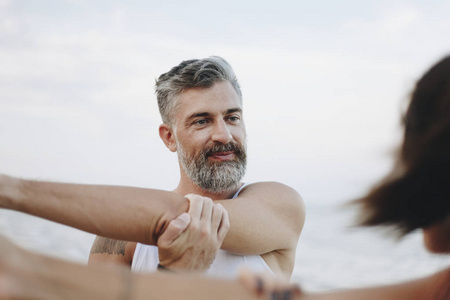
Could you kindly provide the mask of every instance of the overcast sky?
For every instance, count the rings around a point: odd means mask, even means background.
[[[440,1],[234,1],[102,1],[0,1],[0,172],[24,177],[90,183],[118,184],[167,189],[174,189],[178,181],[178,167],[175,155],[165,148],[158,135],[159,115],[153,90],[155,78],[183,60],[218,55],[228,60],[238,75],[244,95],[244,115],[247,127],[249,160],[246,182],[275,180],[291,185],[301,193],[308,205],[315,203],[338,203],[359,195],[389,169],[393,152],[400,138],[399,123],[401,110],[417,78],[433,63],[450,52],[450,1]]]

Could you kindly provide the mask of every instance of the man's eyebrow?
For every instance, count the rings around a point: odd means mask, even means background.
[[[199,118],[211,116],[211,113],[207,112],[202,112],[200,113],[194,113],[187,117],[185,123],[188,124],[190,120],[197,118]],[[242,113],[242,109],[238,107],[236,108],[232,108],[227,110],[223,112],[223,115],[226,115],[231,114],[237,112]]]
[[[205,117],[210,116],[210,113],[206,112],[201,112],[203,113],[194,113],[190,115],[187,119],[188,120],[189,120],[199,117]]]
[[[196,118],[199,118],[206,117],[210,116],[210,113],[206,112],[201,112],[203,113],[194,113],[187,117],[184,123],[187,127],[191,121],[192,120]]]
[[[206,117],[211,115],[211,113],[207,112],[202,112],[200,113],[194,113],[189,116],[188,116],[186,120],[190,120],[199,117]],[[230,113],[238,112],[242,112],[242,109],[240,108],[232,108],[223,112],[223,115],[232,114]]]
[[[242,113],[242,109],[240,108],[232,108],[227,110],[224,112],[224,116],[225,115],[237,112]]]

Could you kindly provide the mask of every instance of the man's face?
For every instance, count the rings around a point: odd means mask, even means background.
[[[210,88],[195,88],[186,90],[179,95],[176,110],[174,115],[175,127],[175,135],[179,160],[187,176],[197,185],[207,191],[217,194],[237,185],[244,175],[246,164],[246,148],[245,143],[246,135],[242,112],[242,104],[237,94],[229,82],[220,82],[215,84]]]

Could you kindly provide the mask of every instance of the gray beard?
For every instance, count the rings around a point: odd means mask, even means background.
[[[219,194],[234,186],[238,185],[245,173],[246,169],[246,152],[244,147],[233,144],[220,145],[216,145],[209,149],[204,149],[198,157],[189,156],[184,150],[180,143],[177,142],[177,151],[180,163],[188,177],[198,186],[205,191],[215,194]],[[214,152],[225,152],[228,151],[235,151],[235,160],[230,161],[210,162],[208,160],[209,153]]]

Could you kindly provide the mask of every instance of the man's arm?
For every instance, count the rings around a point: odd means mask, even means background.
[[[120,264],[131,267],[132,262],[134,253],[136,246],[136,242],[132,242],[120,240],[116,240],[99,236],[97,236],[91,248],[88,261],[88,265],[97,264],[110,264],[108,263]]]
[[[217,201],[223,205],[230,215],[231,226],[221,248],[237,254],[247,255],[251,254],[262,255],[273,271],[288,274],[292,272],[296,246],[305,220],[305,211],[303,201],[298,193],[289,187],[279,183],[269,182],[251,184],[246,187],[237,198]],[[131,245],[108,239],[109,252],[101,254],[91,254],[90,261],[101,261],[120,262],[131,266],[135,243]],[[117,253],[118,247],[125,254]],[[99,244],[96,239],[94,246]],[[102,238],[101,244],[105,243]]]
[[[21,211],[67,225],[102,236],[120,240],[127,240],[156,245],[158,237],[167,227],[169,222],[188,210],[188,201],[184,197],[172,192],[150,189],[114,186],[68,184],[22,180],[6,176],[0,176],[0,207]],[[291,273],[296,246],[304,221],[304,209],[302,199],[296,191],[279,183],[268,182],[251,184],[244,189],[238,198],[219,201],[229,213],[231,226],[225,239],[222,248],[238,254],[260,254],[275,253],[280,255],[264,258],[267,259],[280,259],[276,263],[290,267],[282,268],[282,272]]]
[[[174,224],[187,208],[188,199],[175,193],[156,190],[112,186],[82,185],[29,181],[21,180],[3,175],[0,179],[0,207],[9,208],[28,213],[78,228],[93,233],[114,238],[126,239],[152,245],[158,245],[164,250],[164,257],[160,257],[167,267],[203,270],[209,267],[226,234],[229,227],[228,214],[220,205],[215,205],[210,198],[198,197],[190,199],[189,212],[192,222],[187,231],[179,236],[176,243],[171,240],[165,244],[158,244],[158,239],[170,224]],[[112,262],[130,265],[136,244],[120,240],[113,240],[98,236],[91,250],[90,262]],[[186,259],[189,255],[192,259]]]
[[[285,185],[274,182],[261,182],[246,186],[237,198],[217,201],[223,205],[229,213],[231,226],[223,245],[222,249],[239,254],[262,254],[276,250],[288,249],[296,243],[303,226],[305,217],[305,211],[303,201],[299,194],[291,188]]]
[[[23,212],[77,228],[97,235],[120,240],[129,240],[151,245],[156,245],[159,235],[163,233],[170,221],[188,210],[188,200],[184,197],[172,192],[150,189],[115,186],[71,184],[23,180],[7,176],[0,176],[0,208],[10,209]]]
[[[197,195],[185,195],[189,202],[189,212],[182,214],[170,222],[167,228],[164,232],[158,239],[157,245],[158,247],[160,264],[170,270],[179,272],[188,271],[192,271],[201,272],[206,271],[214,260],[215,256],[223,241],[229,228],[229,219],[227,211],[219,204],[214,204],[211,199]],[[93,244],[89,258],[88,264],[92,265],[100,263],[102,264],[109,263],[122,264],[127,266],[131,266],[134,254],[136,243],[132,242],[113,240],[102,237],[97,237]]]
[[[189,202],[189,212],[182,214],[170,222],[167,228],[159,238],[157,243],[159,254],[159,262],[164,268],[172,271],[181,272],[189,271],[194,272],[202,272],[206,271],[214,260],[215,256],[223,241],[229,228],[229,219],[227,211],[219,204],[214,204],[211,199],[197,195],[185,195]],[[101,263],[109,263],[122,264],[130,266],[132,263],[136,243],[130,242],[113,240],[101,237],[97,237],[92,248],[89,260],[90,265]]]
[[[305,210],[303,200],[295,190],[285,185],[274,182],[262,182],[249,185],[243,189],[237,198],[217,201],[223,205],[229,213],[231,226],[221,248],[237,254],[254,254],[262,255],[273,271],[288,274],[292,272],[293,264],[295,257],[295,251],[299,236],[302,230],[305,218]]]

